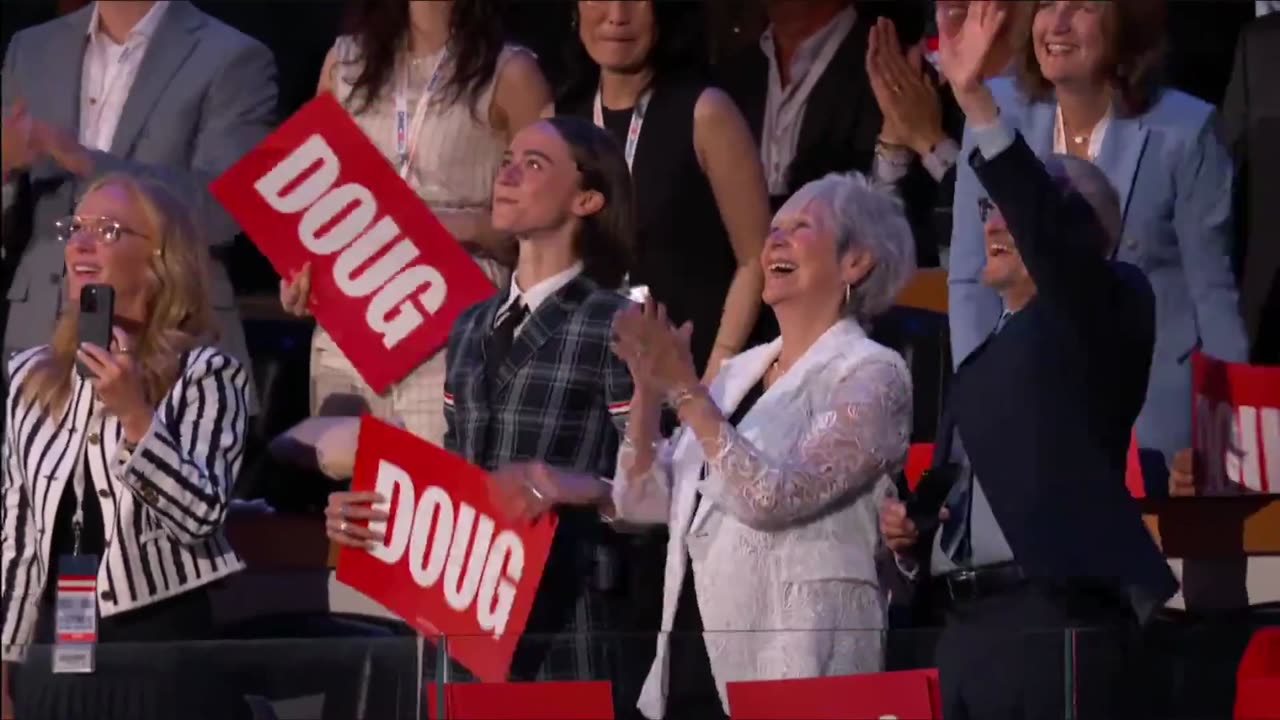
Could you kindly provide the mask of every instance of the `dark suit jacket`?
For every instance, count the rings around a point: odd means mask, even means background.
[[[966,359],[953,378],[944,433],[955,427],[1018,563],[1032,577],[1055,583],[1075,581],[1101,582],[1129,594],[1142,617],[1172,596],[1178,586],[1124,485],[1125,460],[1131,429],[1144,401],[1154,341],[1154,294],[1141,272],[1133,266],[1104,260],[1096,241],[1102,231],[1088,205],[1077,193],[1064,194],[1019,134],[1013,145],[989,161],[975,151],[969,160],[990,198],[1000,207],[1039,294]]]
[[[1275,202],[1276,188],[1280,186],[1280,87],[1275,78],[1275,70],[1280,67],[1280,12],[1256,19],[1242,32],[1238,42],[1234,69],[1221,109],[1225,140],[1236,160],[1238,175],[1236,217],[1240,225],[1240,245],[1239,250],[1242,313],[1253,349],[1254,362],[1280,363],[1280,247],[1280,203]]]
[[[808,182],[832,172],[871,171],[876,142],[883,120],[865,70],[868,33],[877,16],[860,8],[856,22],[813,87],[803,117],[795,157],[788,173],[787,196]],[[768,62],[758,43],[752,43],[714,68],[713,81],[728,93],[741,109],[759,146],[767,98]],[[941,188],[916,161],[900,188],[916,241],[918,266],[938,266],[938,242],[950,235],[938,231],[935,208],[950,205],[948,183]],[[954,103],[947,102],[947,131],[958,139],[962,123],[952,110]],[[773,199],[775,209],[785,197]]]

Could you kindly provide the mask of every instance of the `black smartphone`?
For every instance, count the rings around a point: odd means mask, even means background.
[[[114,290],[112,286],[104,284],[90,284],[82,287],[79,300],[79,311],[77,319],[77,338],[80,344],[91,343],[109,351],[111,345],[114,309]],[[77,359],[77,369],[81,376],[87,379],[94,375]]]
[[[948,463],[927,470],[922,476],[906,503],[907,514],[922,536],[931,533],[939,523],[939,515],[962,468],[958,463]]]

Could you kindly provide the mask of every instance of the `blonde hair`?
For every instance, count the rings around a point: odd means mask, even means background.
[[[118,172],[98,179],[83,193],[87,195],[106,187],[119,188],[140,208],[146,226],[139,228],[153,246],[147,261],[147,295],[142,329],[130,351],[142,377],[144,391],[149,404],[158,404],[178,379],[182,355],[192,348],[216,339],[214,318],[208,291],[206,251],[207,245],[186,204],[164,186],[152,179]],[[21,390],[29,400],[51,410],[64,408],[70,395],[78,341],[77,324],[79,302],[67,302],[55,327],[49,350],[33,369]]]

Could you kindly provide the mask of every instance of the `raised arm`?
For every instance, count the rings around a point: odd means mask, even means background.
[[[903,464],[909,440],[911,409],[911,386],[904,366],[897,362],[873,361],[859,366],[837,384],[827,408],[813,417],[796,448],[782,455],[767,454],[742,437],[727,421],[721,419],[714,435],[705,431],[697,421],[692,422],[709,462],[701,492],[742,523],[759,530],[780,529],[805,521],[873,485],[877,479],[895,473]]]
[[[158,414],[133,452],[122,447],[115,461],[117,477],[157,516],[163,526],[180,542],[196,543],[221,529],[229,504],[232,487],[242,460],[247,427],[247,370],[234,359],[211,348],[194,349],[179,383],[180,389],[166,400],[168,412],[167,423]]]

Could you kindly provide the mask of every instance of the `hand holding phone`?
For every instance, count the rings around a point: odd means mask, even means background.
[[[958,463],[948,463],[929,469],[924,473],[907,503],[907,514],[922,535],[932,534],[940,522],[940,516],[952,488],[962,468]]]
[[[104,284],[90,284],[82,287],[79,300],[79,312],[77,318],[77,338],[80,345],[90,343],[106,350],[110,350],[113,333],[114,303],[114,287]],[[75,366],[82,378],[91,379],[95,375],[78,359]]]

